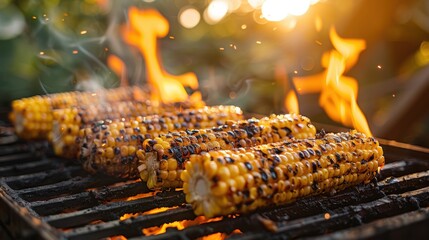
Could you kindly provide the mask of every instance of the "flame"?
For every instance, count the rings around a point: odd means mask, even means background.
[[[216,233],[206,236],[200,238],[200,240],[222,240],[226,238],[227,236],[228,238],[228,234],[222,233]],[[240,234],[242,233],[239,229],[235,229],[231,234]]]
[[[193,89],[198,88],[198,81],[196,75],[191,72],[178,76],[174,76],[166,72],[163,68],[158,57],[157,50],[157,38],[165,37],[169,30],[169,25],[167,20],[157,11],[153,9],[141,10],[135,7],[130,7],[128,12],[129,22],[129,26],[123,28],[123,36],[126,42],[137,47],[142,54],[145,60],[147,71],[147,79],[153,89],[152,100],[158,102],[168,103],[175,102],[184,101],[189,98],[184,86],[187,86]]]
[[[205,223],[218,221],[222,220],[222,217],[208,219],[203,216],[198,216],[193,220],[189,220],[177,221],[169,223],[166,223],[160,226],[156,226],[142,229],[142,233],[146,236],[154,235],[158,235],[166,232],[168,228],[175,228],[179,230],[182,230],[187,227],[191,226]],[[174,207],[162,207],[149,210],[145,212],[135,213],[129,213],[125,214],[120,217],[120,221],[126,220],[126,219],[139,216],[154,214],[164,212],[169,210],[179,208],[176,206]],[[200,239],[211,240],[224,239],[229,235],[224,233],[216,233],[203,237]],[[146,197],[154,196],[157,192],[150,192],[148,193],[138,194],[138,195],[127,198],[126,201],[134,200]],[[122,236],[115,236],[108,239],[111,240],[119,240],[128,239]],[[232,233],[236,233],[237,234],[242,233],[239,229],[235,229]]]
[[[107,64],[112,71],[118,76],[120,77],[120,86],[122,87],[129,86],[126,74],[126,70],[124,62],[118,57],[114,55],[109,55],[107,59]]]
[[[332,26],[330,30],[330,38],[335,49],[328,52],[322,57],[322,65],[326,68],[324,72],[306,77],[299,77],[292,80],[296,89],[299,94],[316,93],[320,93],[319,104],[325,111],[329,117],[335,121],[340,122],[346,126],[352,127],[372,137],[366,117],[360,108],[357,103],[358,89],[358,85],[357,80],[351,77],[344,76],[344,73],[357,63],[360,53],[364,50],[366,45],[364,40],[356,39],[344,39],[340,37]],[[288,111],[292,112],[296,112],[298,106],[297,99],[292,90],[287,93],[285,100],[285,106]]]
[[[166,223],[161,226],[150,227],[148,228],[143,229],[143,234],[147,236],[161,234],[166,232],[167,228],[171,227],[176,228],[179,230],[183,230],[186,227],[204,223],[219,221],[223,218],[221,217],[220,217],[208,219],[203,216],[198,216],[193,220],[189,220],[177,221],[170,223]],[[216,238],[211,238],[214,239],[218,239]]]
[[[297,96],[295,92],[290,90],[286,96],[285,101],[285,105],[286,107],[290,113],[294,113],[299,114],[299,105]]]

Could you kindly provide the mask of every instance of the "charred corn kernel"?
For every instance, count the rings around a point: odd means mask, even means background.
[[[133,119],[123,119],[112,121],[100,121],[92,124],[90,128],[84,128],[80,134],[80,138],[78,156],[79,160],[84,164],[84,168],[91,172],[96,171],[117,177],[130,178],[138,176],[139,171],[147,171],[143,175],[145,180],[155,186],[160,181],[168,183],[168,187],[174,187],[181,184],[180,176],[177,173],[184,169],[183,162],[178,162],[176,158],[183,157],[188,157],[197,150],[196,149],[187,147],[193,144],[192,142],[197,143],[196,139],[184,138],[177,138],[173,141],[166,141],[166,139],[173,139],[173,136],[181,136],[176,132],[192,128],[211,127],[222,125],[229,119],[237,121],[242,119],[242,112],[238,107],[232,106],[214,106],[197,109],[183,109],[179,112],[166,112],[162,114],[143,117],[136,117]],[[109,158],[103,158],[94,153],[99,149],[104,149],[112,146],[114,155]],[[167,178],[159,178],[159,170],[171,171],[175,171],[175,173],[169,173]],[[186,152],[176,152],[177,146],[186,146]],[[157,159],[145,165],[139,164],[139,161],[148,161],[148,159]],[[128,134],[131,128],[133,134]],[[124,145],[128,150],[122,150]],[[157,172],[154,175],[154,168]],[[156,156],[160,156],[159,160]]]
[[[105,136],[104,143],[110,146],[115,146],[116,138],[123,134],[132,135],[136,132],[142,132],[138,126],[140,122],[136,120],[148,115],[162,114],[166,112],[173,112],[177,110],[177,104],[158,104],[148,101],[124,101],[112,103],[96,104],[53,110],[53,119],[52,144],[56,150],[54,154],[67,158],[76,158],[78,154],[80,137],[87,136],[92,133],[97,134],[103,129],[103,125],[99,123],[99,128],[85,128],[95,122],[108,119],[113,120],[110,126],[110,132],[104,132]],[[191,103],[184,102],[181,106],[182,109],[191,109],[195,106]],[[162,127],[166,122],[162,122],[157,126]],[[80,133],[78,130],[84,128],[86,129]],[[72,140],[65,144],[66,139]],[[129,154],[123,154],[126,156]]]
[[[215,216],[226,215],[234,213],[245,213],[259,208],[277,204],[283,204],[303,196],[343,189],[346,187],[370,181],[375,175],[378,168],[384,165],[383,151],[376,139],[354,131],[346,133],[320,135],[316,138],[288,141],[257,146],[244,150],[220,150],[192,156],[186,164],[182,179],[187,202],[193,206],[196,214],[204,215],[209,218]],[[239,169],[242,164],[248,166],[245,173],[238,171],[237,176],[228,176],[225,172],[235,166]],[[286,153],[296,153],[298,157],[290,161],[278,161],[279,157]],[[356,154],[360,149],[365,153],[355,158],[348,158],[346,153]],[[366,169],[362,172],[357,168],[347,168],[359,162]],[[216,164],[215,171],[211,170],[207,175],[205,166]],[[323,167],[319,165],[321,159],[326,157],[328,161],[327,166]],[[255,168],[249,162],[259,162],[260,168]],[[300,168],[308,167],[312,171],[305,171]],[[226,207],[222,204],[227,202],[231,204]],[[239,157],[246,154],[246,158]]]
[[[149,99],[149,93],[138,87],[122,87],[124,88],[109,89],[92,92],[69,92],[53,94],[41,96],[35,96],[16,100],[12,102],[11,122],[14,124],[15,130],[18,136],[24,139],[30,140],[35,139],[40,139],[47,140],[53,128],[53,123],[52,123],[54,115],[53,110],[67,108],[74,106],[83,106],[91,104],[111,103],[120,101],[135,100]],[[76,129],[72,127],[71,131],[74,132]]]
[[[250,147],[261,144],[273,142],[273,136],[278,136],[278,139],[285,140],[292,137],[301,138],[315,137],[316,130],[307,117],[295,114],[287,114],[285,115],[273,115],[259,119],[253,119],[238,121],[230,121],[226,124],[221,126],[209,129],[197,129],[182,131],[177,133],[161,134],[157,137],[152,139],[147,139],[143,144],[143,149],[147,152],[152,152],[157,158],[148,158],[139,160],[139,166],[144,165],[146,169],[150,169],[149,175],[154,174],[151,178],[160,180],[153,185],[148,185],[150,189],[169,186],[172,187],[182,187],[182,182],[177,178],[179,185],[173,185],[157,177],[159,162],[163,159],[171,159],[176,161],[177,170],[184,170],[184,162],[188,161],[190,155],[208,151]],[[225,173],[226,178],[237,174],[244,171],[246,167],[241,164],[228,171],[225,169],[216,169]],[[255,157],[250,153],[245,153],[238,156],[243,159],[252,159]],[[252,168],[256,169],[260,167],[260,163],[256,161],[249,162]],[[162,155],[158,150],[160,144],[164,147]],[[278,133],[281,130],[288,132],[282,136]],[[221,160],[224,161],[232,161],[231,157]],[[300,173],[304,170],[302,165],[299,168]],[[303,126],[301,128],[293,127],[298,124]],[[142,180],[147,183],[147,178]],[[263,151],[269,151],[269,149],[263,149]],[[281,161],[280,157],[277,161]]]

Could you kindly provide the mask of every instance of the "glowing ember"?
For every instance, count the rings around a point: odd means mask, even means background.
[[[140,213],[136,213],[128,214],[128,213],[121,216],[120,219],[121,221],[125,220],[129,218],[140,216],[154,214],[177,208],[178,207],[159,207],[161,208],[157,208],[149,210],[145,212]]]
[[[166,37],[169,30],[169,25],[166,19],[157,11],[152,9],[144,10],[140,10],[135,7],[131,7],[128,12],[130,25],[124,28],[123,35],[126,42],[137,47],[142,54],[146,62],[147,76],[148,81],[153,88],[152,100],[158,102],[160,101],[166,103],[184,101],[188,99],[188,95],[184,87],[184,86],[188,86],[195,90],[198,86],[197,76],[193,73],[188,73],[178,76],[174,76],[167,73],[162,67],[158,58],[157,49],[157,38]]]
[[[206,236],[201,237],[200,240],[222,240],[226,238],[227,236],[228,238],[228,234],[222,233],[216,233]],[[231,234],[240,234],[242,233],[239,229],[235,229]]]
[[[106,238],[106,240],[126,240],[128,239],[124,236],[120,235],[118,236],[114,236]]]
[[[167,228],[172,227],[172,228],[176,228],[179,230],[181,230],[187,227],[204,223],[219,221],[222,219],[221,217],[208,219],[202,216],[198,216],[193,220],[186,220],[169,223],[164,224],[161,226],[152,227],[143,229],[143,234],[147,236],[161,234],[166,232]],[[220,239],[218,238],[206,238],[209,239]]]
[[[343,39],[338,36],[334,28],[331,28],[330,37],[335,49],[325,54],[322,60],[322,65],[327,69],[322,73],[306,77],[295,78],[293,82],[299,94],[314,93],[320,92],[319,105],[323,107],[328,116],[335,121],[340,122],[346,126],[352,127],[370,136],[372,136],[365,116],[357,103],[358,88],[358,84],[356,79],[342,75],[349,69],[356,64],[359,55],[365,48],[365,41],[356,39]],[[285,103],[285,107],[291,112],[296,112],[297,108],[296,99],[291,96],[292,89],[286,96]]]

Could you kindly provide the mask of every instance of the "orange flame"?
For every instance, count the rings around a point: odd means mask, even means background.
[[[182,230],[187,227],[204,223],[213,222],[222,220],[222,217],[208,219],[203,216],[198,216],[193,220],[189,220],[177,221],[169,223],[166,223],[160,226],[156,226],[142,229],[142,233],[146,236],[154,235],[158,235],[166,232],[168,228],[175,228],[179,230]],[[154,214],[167,211],[172,209],[179,208],[176,206],[174,207],[162,207],[149,210],[145,212],[137,213],[129,213],[125,214],[120,217],[120,221],[126,220],[126,219],[139,216]],[[229,234],[221,233],[215,233],[210,235],[202,237],[201,239],[210,240],[221,240],[226,238]],[[125,200],[129,201],[134,200],[155,195],[157,192],[152,192],[148,193],[145,193],[130,197]],[[121,240],[128,239],[123,236],[114,236],[109,238],[109,240]],[[232,233],[236,233],[237,234],[242,233],[239,229],[235,229]]]
[[[343,39],[337,34],[334,28],[330,29],[330,38],[335,49],[325,53],[322,59],[322,65],[327,69],[322,73],[306,77],[295,78],[293,82],[299,94],[314,93],[320,92],[319,104],[325,111],[329,117],[335,121],[340,122],[346,126],[352,127],[370,136],[372,136],[368,123],[364,114],[357,103],[358,89],[358,84],[356,79],[342,75],[357,63],[359,55],[365,48],[365,41],[357,39]],[[286,94],[285,105],[286,109],[291,112],[300,111],[295,109],[298,105],[296,96],[292,96],[295,92],[291,90]]]
[[[198,81],[196,75],[191,72],[178,76],[174,76],[166,72],[163,68],[158,57],[157,50],[157,39],[166,36],[169,30],[169,25],[167,20],[157,11],[153,9],[141,10],[135,7],[131,7],[128,13],[130,25],[124,28],[123,35],[126,42],[137,47],[144,57],[147,69],[147,78],[153,89],[152,100],[155,101],[168,103],[188,100],[188,95],[184,87],[185,85],[194,89],[198,88]],[[196,97],[201,96],[197,92]]]
[[[109,55],[107,59],[107,64],[112,71],[118,76],[120,77],[120,87],[124,87],[129,85],[127,80],[125,64],[124,63],[120,58],[114,55]]]
[[[155,235],[161,234],[166,232],[167,228],[171,227],[176,228],[179,230],[181,230],[187,227],[199,224],[217,221],[219,221],[222,219],[221,217],[208,219],[202,216],[198,216],[193,220],[189,220],[177,221],[170,223],[163,224],[162,226],[157,226],[143,229],[143,232],[146,236]],[[212,240],[218,238],[208,238]]]
[[[206,236],[200,238],[200,240],[222,240],[226,238],[227,236],[228,238],[228,234],[222,233],[216,233]],[[242,233],[239,229],[235,229],[231,234],[238,234]]]

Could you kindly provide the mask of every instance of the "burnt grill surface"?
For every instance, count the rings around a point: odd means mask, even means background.
[[[125,181],[108,177],[88,175],[78,166],[69,161],[51,156],[47,143],[29,143],[15,142],[0,145],[0,222],[7,230],[3,237],[27,239],[97,239],[115,236],[122,236],[132,239],[193,239],[219,232],[228,234],[228,239],[293,239],[297,238],[348,239],[374,239],[383,238],[400,239],[404,237],[422,238],[429,233],[427,226],[429,222],[429,152],[396,145],[392,143],[385,143],[384,147],[387,164],[372,183],[351,188],[340,192],[304,198],[287,205],[263,209],[251,214],[225,217],[220,220],[193,225],[181,230],[170,228],[163,234],[145,237],[141,229],[175,221],[192,220],[196,218],[189,205],[184,204],[184,194],[180,191],[164,191],[151,194],[138,180]],[[119,220],[123,214],[140,213],[160,207],[177,207],[163,212],[135,216],[124,220]],[[149,193],[132,200],[125,200],[142,193]],[[242,233],[235,233],[237,228]]]

